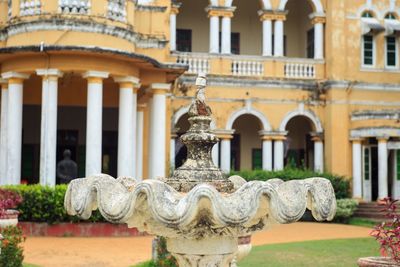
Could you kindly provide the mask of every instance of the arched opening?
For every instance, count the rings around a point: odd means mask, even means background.
[[[176,50],[180,52],[202,52],[207,53],[209,49],[209,20],[207,16],[205,9],[209,4],[209,0],[198,0],[194,1],[188,0],[183,0],[179,2],[183,5],[179,8],[179,13],[177,17],[176,26]]]
[[[234,122],[232,127],[235,131],[233,138],[231,142],[231,166],[232,170],[243,170],[262,169],[262,144],[261,139],[258,132],[263,129],[261,122],[256,116],[249,114],[245,114],[238,117]]]
[[[288,13],[285,23],[284,38],[284,55],[288,57],[303,58],[314,58],[314,28],[309,17],[309,15],[314,12],[312,6],[308,0],[289,0],[286,5],[285,9]]]
[[[262,55],[262,24],[259,17],[258,12],[261,8],[260,1],[254,0],[249,0],[247,1],[234,1],[233,5],[236,6],[236,10],[232,19],[231,47],[232,54],[257,55]]]
[[[308,169],[313,169],[314,163],[314,145],[312,140],[311,133],[314,129],[313,130],[313,125],[309,118],[302,116],[296,116],[289,120],[286,126],[286,131],[288,131],[287,139],[285,142],[285,152],[284,157],[286,166]]]
[[[181,142],[180,137],[184,134],[189,130],[190,124],[188,120],[189,117],[187,113],[180,117],[176,125],[175,126],[177,137],[175,140],[175,170],[183,165],[187,158],[187,149],[185,145]]]

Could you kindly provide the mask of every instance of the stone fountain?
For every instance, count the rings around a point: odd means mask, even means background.
[[[172,177],[163,179],[147,180],[140,182],[128,177],[115,178],[102,174],[75,180],[70,183],[65,198],[65,207],[70,215],[77,215],[84,219],[89,219],[93,210],[98,209],[107,220],[114,223],[125,223],[130,227],[134,227],[152,234],[165,237],[167,241],[167,248],[177,260],[180,267],[210,267],[215,266],[226,267],[231,266],[238,248],[238,237],[248,235],[254,232],[264,230],[273,224],[291,223],[300,219],[307,208],[311,210],[314,218],[320,221],[333,219],[336,211],[336,201],[332,184],[325,178],[313,178],[284,182],[279,179],[273,179],[265,182],[259,181],[246,182],[243,178],[236,176],[228,178],[213,163],[211,156],[212,147],[220,140],[210,131],[211,110],[205,101],[206,78],[201,75],[196,79],[197,92],[189,110],[190,130],[180,138],[188,149],[188,158],[184,165],[175,171]]]

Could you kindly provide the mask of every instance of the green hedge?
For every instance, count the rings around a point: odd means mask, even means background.
[[[338,199],[337,202],[337,207],[336,214],[334,220],[335,222],[344,223],[349,223],[350,218],[352,217],[354,213],[358,206],[358,202],[356,200],[352,199]]]
[[[20,212],[19,219],[20,221],[39,222],[45,222],[51,224],[55,224],[63,222],[76,222],[80,221],[78,217],[68,215],[64,208],[64,198],[67,187],[66,185],[58,185],[54,188],[50,187],[46,187],[39,185],[18,185],[16,186],[8,186],[4,187],[17,192],[23,197],[23,201],[17,208]],[[89,221],[92,222],[96,222],[105,221],[101,215],[98,211],[94,211]]]
[[[331,181],[332,184],[335,191],[336,198],[339,199],[350,198],[350,179],[343,176],[336,175],[328,173],[318,173],[308,170],[289,168],[287,168],[281,171],[268,171],[260,170],[246,171],[232,172],[231,175],[238,175],[242,177],[248,181],[252,181],[257,180],[264,181],[275,178],[279,178],[285,181],[291,180],[311,178],[312,177],[322,177],[326,178]]]

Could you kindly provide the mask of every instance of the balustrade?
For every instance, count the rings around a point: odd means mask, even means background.
[[[41,13],[41,4],[40,0],[24,0],[20,2],[20,16],[36,15]]]
[[[126,21],[126,7],[125,0],[109,0],[108,3],[108,17],[115,20],[120,21]]]
[[[177,63],[185,64],[189,66],[187,73],[195,74],[200,73],[204,73],[208,74],[210,71],[210,61],[208,57],[207,56],[192,54],[179,54],[177,59]]]
[[[246,60],[233,60],[232,65],[232,75],[255,76],[263,76],[264,72],[264,65],[262,61]]]
[[[284,74],[286,78],[305,78],[312,79],[316,77],[315,65],[313,64],[299,63],[286,63],[284,66]]]
[[[59,12],[62,13],[88,14],[90,9],[90,5],[91,5],[89,0],[59,0]]]

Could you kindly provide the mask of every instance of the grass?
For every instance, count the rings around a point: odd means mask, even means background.
[[[362,218],[353,217],[349,219],[349,223],[348,224],[356,226],[360,226],[367,227],[371,228],[371,231],[373,227],[378,224],[377,222],[370,220]]]
[[[351,239],[329,240],[303,242],[261,246],[253,248],[249,256],[239,263],[240,267],[256,267],[260,266],[281,267],[306,267],[310,266],[317,267],[339,267],[356,266],[357,259],[361,257],[379,255],[378,246],[377,242],[372,238],[363,238],[361,239]]]
[[[356,266],[357,259],[361,257],[374,256],[379,255],[378,246],[377,242],[372,238],[363,238],[361,239],[344,239],[332,240],[312,241],[292,243],[258,246],[253,248],[249,256],[238,264],[241,267],[258,267],[262,266],[269,267],[307,267],[311,266],[316,267],[352,267]],[[156,266],[149,262],[145,262],[133,267],[151,267]]]
[[[23,267],[40,267],[40,266],[27,263],[23,263]]]

